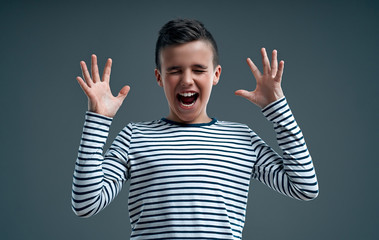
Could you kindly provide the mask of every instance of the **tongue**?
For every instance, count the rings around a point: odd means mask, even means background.
[[[195,101],[196,97],[195,99],[195,96],[187,97],[183,97],[183,96],[179,99],[181,99],[181,103],[182,102],[185,104],[190,104]]]

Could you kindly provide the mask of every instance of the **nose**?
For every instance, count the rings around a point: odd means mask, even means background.
[[[194,83],[193,80],[193,76],[191,70],[186,70],[185,72],[184,70],[181,80],[181,85],[184,86],[190,86]]]

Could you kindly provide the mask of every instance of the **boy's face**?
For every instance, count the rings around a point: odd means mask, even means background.
[[[217,84],[219,80],[221,72],[221,65],[213,67],[213,52],[211,47],[206,41],[196,41],[164,48],[161,52],[160,58],[161,62],[161,70],[155,69],[155,75],[159,84],[164,90],[170,111],[167,118],[173,121],[190,124],[197,123],[206,123],[211,120],[208,116],[206,110],[207,104],[212,90],[212,86]]]

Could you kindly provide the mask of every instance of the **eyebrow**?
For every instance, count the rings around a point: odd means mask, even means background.
[[[173,66],[169,67],[165,70],[169,72],[169,71],[178,70],[176,69],[181,69],[181,66]],[[199,64],[195,64],[191,66],[193,67],[202,69],[206,69],[209,67]]]

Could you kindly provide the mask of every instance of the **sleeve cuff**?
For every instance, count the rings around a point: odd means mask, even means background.
[[[85,117],[85,126],[95,127],[96,128],[108,131],[110,127],[113,120],[113,118],[109,117],[99,114],[88,111],[87,110]]]
[[[291,112],[286,99],[285,97],[280,98],[282,99],[275,100],[277,101],[271,103],[261,110],[264,116],[270,121],[275,122],[275,120],[280,120],[290,114],[291,114]]]

